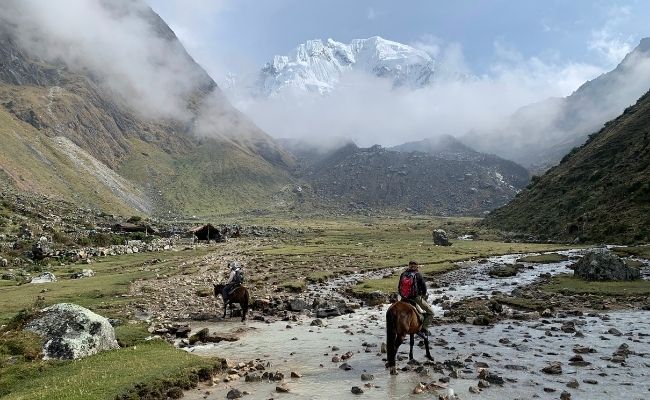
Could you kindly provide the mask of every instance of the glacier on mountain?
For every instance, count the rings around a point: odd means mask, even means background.
[[[366,39],[355,39],[349,45],[328,39],[324,43],[321,39],[311,40],[298,46],[287,56],[277,56],[263,67],[257,86],[258,93],[265,96],[273,96],[284,90],[293,89],[324,94],[333,91],[345,71],[358,71],[368,73],[374,76],[391,80],[394,87],[407,87],[413,89],[425,87],[432,81],[436,63],[426,52],[410,46],[376,36]]]

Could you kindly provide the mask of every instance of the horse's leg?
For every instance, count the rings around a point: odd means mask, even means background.
[[[426,357],[427,359],[432,361],[434,360],[430,352],[429,340],[427,336],[425,334],[424,339],[426,353]]]
[[[223,319],[224,318],[225,320],[227,312],[228,302],[224,300]]]
[[[249,305],[248,304],[248,300],[249,299],[245,298],[241,301],[243,302],[240,304],[242,308],[242,320],[240,321],[244,322],[246,319],[247,314]]]
[[[413,354],[414,342],[414,334],[410,334],[410,345],[409,356],[409,360],[413,360],[414,358]]]

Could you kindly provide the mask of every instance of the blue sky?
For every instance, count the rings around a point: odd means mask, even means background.
[[[376,35],[408,44],[419,44],[433,50],[453,44],[460,45],[468,67],[475,75],[489,73],[492,65],[505,57],[538,58],[547,63],[585,63],[609,70],[643,37],[650,35],[647,19],[650,14],[650,1],[550,0],[541,1],[523,0],[494,0],[488,1],[468,0],[446,1],[414,0],[410,1],[290,0],[148,0],[150,4],[172,27],[193,55],[214,74],[261,65],[275,54],[285,54],[299,43],[312,38],[331,38],[343,42]]]

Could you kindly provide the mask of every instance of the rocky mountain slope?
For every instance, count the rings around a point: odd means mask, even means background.
[[[486,225],[509,231],[520,232],[560,240],[574,240],[590,242],[621,243],[646,242],[650,241],[650,92],[642,96],[635,105],[627,108],[621,116],[607,123],[598,133],[591,135],[586,143],[563,158],[560,164],[552,168],[544,175],[536,179],[509,204],[490,213],[484,221]]]
[[[425,52],[403,44],[376,36],[366,39],[356,39],[347,44],[328,39],[324,42],[318,38],[299,45],[287,56],[277,56],[262,68],[256,90],[260,94],[266,96],[274,95],[284,90],[293,90],[326,93],[335,88],[344,72],[353,71],[366,73],[391,80],[394,85],[415,88],[426,86],[433,78],[436,62]]]
[[[478,153],[450,138],[445,138],[447,145],[433,148],[421,145],[407,144],[400,147],[402,152],[376,146],[369,148],[360,148],[350,143],[320,158],[306,168],[303,179],[310,183],[315,195],[327,203],[334,202],[354,208],[379,208],[445,215],[478,215],[506,203],[523,187],[528,183],[529,176],[525,168],[497,157]]]
[[[78,38],[52,34],[47,24],[36,24],[37,18],[29,2],[9,1],[0,13],[0,134],[0,175],[5,182],[23,190],[60,197],[81,204],[119,212],[218,212],[259,206],[290,181],[289,170],[294,160],[268,136],[229,104],[213,80],[192,60],[169,27],[142,0],[113,2],[93,1],[99,15],[117,28],[113,35],[96,38],[97,45],[116,40],[120,24],[136,25],[146,39],[145,48],[155,46],[158,59],[147,60],[151,65],[134,64],[134,60],[117,60],[114,68],[130,63],[131,70],[116,71],[127,76],[116,80],[114,70],[96,63],[98,56],[78,42]],[[137,86],[140,79],[128,80],[133,68],[141,68],[141,80],[151,79],[151,85]],[[165,99],[168,87],[174,87],[173,104],[153,101]],[[71,48],[78,52],[72,57],[65,50]],[[144,39],[132,36],[133,42]],[[129,47],[129,43],[117,43]]]
[[[574,147],[581,145],[587,140],[588,135],[599,130],[605,122],[614,118],[634,102],[650,88],[650,38],[644,38],[639,44],[615,69],[583,84],[572,94],[564,98],[554,98],[524,107],[517,111],[496,130],[491,132],[479,131],[468,134],[463,140],[471,144],[479,150],[494,153],[522,164],[535,170],[543,170],[555,164]]]

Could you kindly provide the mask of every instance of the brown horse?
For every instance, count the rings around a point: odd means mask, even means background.
[[[386,313],[387,352],[388,357],[388,361],[386,365],[390,370],[391,375],[397,374],[396,369],[396,355],[399,347],[403,342],[406,334],[410,334],[410,345],[409,360],[413,360],[414,334],[423,338],[425,346],[427,359],[434,360],[430,353],[429,342],[428,338],[426,334],[421,333],[423,327],[416,310],[414,306],[407,302],[400,300],[391,305]]]
[[[224,299],[224,307],[223,318],[226,318],[226,314],[228,305],[236,303],[241,305],[242,310],[242,322],[246,320],[247,313],[249,308],[250,300],[250,296],[248,291],[244,286],[239,286],[229,295],[228,302]],[[222,292],[225,286],[224,284],[214,284],[214,293],[215,297],[223,296]],[[232,315],[232,306],[231,308],[231,317]]]

